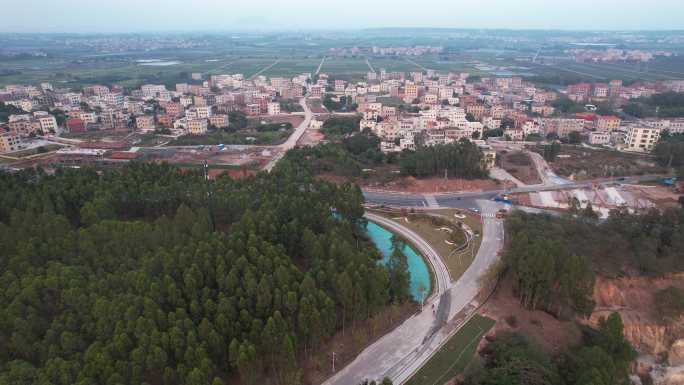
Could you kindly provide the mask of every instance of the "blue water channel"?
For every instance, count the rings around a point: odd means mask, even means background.
[[[425,289],[425,298],[431,292],[431,285],[429,269],[424,259],[411,246],[407,244],[403,251],[407,258],[408,266],[410,274],[410,278],[411,294],[416,301],[420,302],[421,296],[417,290],[421,283]],[[383,263],[387,263],[392,252],[392,240],[393,233],[373,222],[369,221],[366,227],[368,235],[376,246],[384,256]]]

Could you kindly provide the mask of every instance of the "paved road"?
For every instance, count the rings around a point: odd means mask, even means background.
[[[326,59],[326,57],[323,57],[315,72],[316,76],[317,75],[319,74],[324,63]]]
[[[252,80],[254,79],[261,74],[266,71],[278,64],[280,62],[280,58],[276,60],[271,64],[263,68],[249,77],[248,80]]]
[[[476,201],[481,200],[492,200],[497,194],[512,193],[524,193],[544,191],[585,188],[595,185],[604,186],[618,184],[636,184],[642,182],[660,180],[664,176],[640,176],[636,177],[631,177],[593,180],[578,182],[570,182],[565,184],[535,185],[504,190],[500,189],[475,192],[459,192],[436,194],[430,194],[436,201],[440,207],[446,207],[466,209],[471,209],[476,208]],[[364,190],[363,193],[365,198],[368,203],[390,205],[408,207],[427,207],[428,203],[425,194],[409,193],[403,193],[373,190]]]
[[[398,327],[367,348],[353,361],[343,369],[325,382],[324,385],[357,385],[366,379],[379,380],[387,376],[397,384],[402,384],[412,376],[448,339],[455,329],[448,325],[454,316],[466,308],[476,296],[478,289],[478,278],[497,257],[497,254],[503,243],[503,228],[501,222],[490,216],[484,218],[484,232],[482,244],[474,261],[461,278],[454,285],[448,278],[448,271],[434,250],[410,230],[396,223],[367,213],[367,218],[374,220],[405,237],[415,244],[428,259],[436,272],[437,291],[428,300],[423,311],[411,317]],[[494,212],[499,208],[495,202],[478,201],[479,206],[485,213]],[[437,311],[433,313],[431,305],[437,306]]]
[[[305,118],[285,142],[277,146],[280,151],[263,169],[270,172],[280,159],[282,159],[287,151],[295,147],[309,126],[313,116],[313,114],[306,102],[306,98],[300,98],[300,104],[304,110]]]

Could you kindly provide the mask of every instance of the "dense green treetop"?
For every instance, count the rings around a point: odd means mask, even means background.
[[[27,170],[12,174],[0,173],[0,382],[4,384],[210,384],[238,375],[244,384],[256,384],[264,375],[283,384],[298,384],[302,376],[296,363],[349,321],[363,320],[391,302],[408,299],[389,294],[389,269],[377,263],[381,254],[368,243],[359,227],[363,213],[361,192],[355,185],[336,185],[315,179],[306,171],[285,160],[272,172],[234,181],[226,176],[207,182],[201,173],[163,165],[133,163],[121,169],[99,173],[91,169],[59,170],[52,176],[40,170]]]

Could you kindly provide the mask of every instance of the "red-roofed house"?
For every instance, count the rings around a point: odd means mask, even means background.
[[[74,133],[81,133],[86,132],[86,128],[85,123],[84,121],[78,118],[71,118],[66,121],[66,125],[69,132]]]

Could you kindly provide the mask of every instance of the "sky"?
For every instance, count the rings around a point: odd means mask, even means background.
[[[3,17],[0,26],[1,32],[69,32],[90,33],[176,31],[225,31],[249,29],[338,29],[384,27],[431,27],[527,29],[603,30],[645,30],[684,29],[684,7],[681,0],[427,0],[416,1],[396,0],[126,0],[2,0]]]

